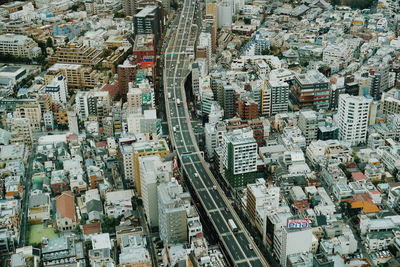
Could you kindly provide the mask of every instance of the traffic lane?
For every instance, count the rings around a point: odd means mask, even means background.
[[[202,201],[202,202],[206,209],[211,210],[215,209],[216,208],[213,202],[212,203],[212,199],[209,194],[206,190],[204,191],[198,191],[197,189],[197,193],[199,197]]]
[[[203,184],[199,178],[194,175],[196,172],[192,164],[185,164],[184,167],[185,170],[188,175],[189,179],[193,186],[197,189],[203,189],[205,188]]]
[[[235,240],[234,236],[231,233],[230,235],[226,235],[222,237],[226,247],[227,247],[229,252],[230,252],[233,259],[235,261],[241,260],[245,258],[240,248]]]
[[[226,206],[222,198],[217,190],[213,189],[209,189],[210,194],[212,197],[218,208],[225,208]]]
[[[210,178],[204,169],[203,164],[202,166],[201,162],[197,162],[195,163],[196,169],[201,177],[203,181],[207,188],[208,187],[212,187],[214,185]]]
[[[222,215],[225,219],[227,221],[230,219],[234,220],[232,215],[230,211],[228,210],[221,210],[221,213]]]
[[[263,267],[263,265],[261,261],[257,259],[258,260],[254,260],[250,261],[250,265],[253,267]]]
[[[219,233],[220,234],[226,233],[230,233],[229,230],[228,226],[225,222],[223,218],[221,216],[218,211],[212,211],[214,212],[210,212],[210,218],[214,223],[215,227],[216,225],[217,230]]]
[[[249,243],[244,234],[245,233],[239,233],[235,235],[237,240],[241,247],[243,251],[247,258],[250,258],[257,257],[256,253],[251,249],[249,247]]]

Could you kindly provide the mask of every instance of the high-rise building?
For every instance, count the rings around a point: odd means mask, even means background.
[[[298,253],[310,252],[312,245],[312,228],[288,228],[287,226],[283,226],[279,231],[275,231],[274,235],[274,239],[273,250],[275,254],[278,258],[281,266],[287,266],[287,260],[288,256]]]
[[[240,118],[244,120],[250,120],[258,118],[258,105],[252,98],[244,97],[243,98],[239,98],[236,102],[236,107],[237,113]]]
[[[122,0],[122,7],[124,12],[126,16],[134,16],[136,13],[136,1],[138,0]]]
[[[66,77],[62,76],[57,76],[47,85],[46,86],[44,90],[45,93],[51,95],[53,103],[54,102],[60,104],[67,104],[67,100],[68,90],[67,81]]]
[[[249,128],[244,128],[225,133],[222,139],[222,158],[225,169],[225,177],[232,187],[240,187],[245,186],[249,183],[254,183],[257,169],[257,143],[253,136],[253,131]]]
[[[196,59],[198,58],[202,58],[207,60],[206,61],[208,65],[208,68],[211,64],[212,50],[212,38],[211,33],[205,32],[201,32],[203,33],[200,33],[198,44],[196,48]]]
[[[135,80],[136,70],[136,65],[131,63],[130,63],[129,59],[125,60],[123,64],[117,66],[118,80],[119,90],[121,95],[123,99],[126,99],[126,94],[128,93],[129,87],[129,83],[134,81]]]
[[[235,90],[233,86],[229,84],[218,83],[218,90],[217,99],[224,111],[224,118],[227,119],[234,117],[236,113],[235,112],[235,98],[236,98],[235,94]]]
[[[157,189],[158,193],[158,205],[160,238],[164,241],[164,244],[171,244],[184,243],[188,241],[187,220],[187,211],[190,206],[190,194],[187,192],[183,192],[182,186],[173,178],[172,181],[168,183],[163,183],[159,185]]]
[[[49,68],[45,76],[46,82],[51,82],[51,80],[60,75],[66,77],[68,89],[74,88],[80,90],[88,88],[97,88],[109,81],[109,77],[101,71],[94,70],[90,67],[79,64],[55,64]]]
[[[298,126],[302,132],[303,135],[306,139],[306,144],[309,145],[312,141],[317,140],[318,130],[318,116],[316,111],[310,110],[306,110],[304,111],[300,111],[299,117]]]
[[[280,187],[268,187],[264,179],[257,179],[255,184],[247,184],[247,213],[252,221],[257,225],[263,225],[262,221],[265,219],[260,217],[258,210],[263,209],[261,210],[267,209],[271,212],[275,211],[279,208],[280,192]]]
[[[233,22],[233,1],[227,0],[223,0],[218,2],[217,12],[218,18],[217,17],[218,24],[218,28],[227,27],[231,27],[231,26]]]
[[[161,11],[159,6],[153,5],[149,5],[144,8],[136,14],[134,16],[133,20],[134,28],[134,32],[136,35],[139,34],[154,34],[156,42],[158,40],[161,35]]]
[[[141,183],[142,200],[144,209],[148,223],[150,227],[157,227],[159,222],[158,217],[158,199],[157,188],[158,184],[163,183],[168,183],[172,174],[172,161],[164,162],[159,155],[150,155],[148,156],[144,156],[139,158],[139,162],[140,172],[142,178]]]
[[[347,94],[343,94],[339,96],[338,120],[339,132],[339,139],[344,140],[350,142],[354,145],[366,142],[367,136],[367,130],[369,122],[369,118],[370,108],[372,100],[361,96],[351,96]]]
[[[377,66],[369,71],[369,95],[373,97],[374,100],[380,100],[383,92],[385,92],[389,87],[389,65],[385,63],[381,63],[381,64]]]
[[[91,91],[77,91],[75,98],[75,107],[79,118],[83,118],[85,119],[90,116],[95,116],[100,120],[109,114],[112,108],[110,96],[108,91],[101,91],[93,90]]]
[[[262,95],[262,114],[266,116],[272,116],[278,113],[287,112],[288,110],[289,85],[286,81],[273,80],[269,80],[267,84],[264,88]]]
[[[31,126],[28,118],[13,118],[11,121],[11,137],[10,142],[11,144],[15,144],[17,143],[22,144],[22,143],[28,146],[31,146],[33,141],[32,137],[32,133]]]
[[[86,118],[89,116],[88,99],[89,92],[87,91],[79,91],[76,93],[75,100],[75,106],[76,112],[80,119],[81,118]]]
[[[220,146],[222,139],[223,136],[226,132],[226,125],[222,122],[209,122],[211,123],[206,123],[204,128],[205,140],[205,149],[208,159],[211,160],[214,158],[214,150],[218,147]]]
[[[295,75],[290,95],[290,102],[291,108],[295,110],[300,109],[308,108],[315,109],[329,109],[331,94],[329,86],[329,81],[323,74],[316,70],[311,70],[306,73]]]
[[[127,101],[128,107],[132,107],[141,108],[142,106],[142,92],[139,87],[134,87],[132,83],[130,83],[129,89],[127,95]]]
[[[131,187],[135,186],[137,192],[137,196],[141,196],[141,175],[139,165],[139,158],[143,156],[154,155],[159,155],[163,159],[165,155],[170,153],[170,151],[167,142],[163,139],[159,140],[139,141],[131,144],[121,145],[120,150],[122,156],[124,171],[124,177],[128,185]]]

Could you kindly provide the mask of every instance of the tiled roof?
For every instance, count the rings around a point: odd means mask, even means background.
[[[56,197],[56,208],[61,218],[70,218],[73,222],[77,222],[77,218],[75,210],[74,194],[70,191],[63,191],[61,195]]]

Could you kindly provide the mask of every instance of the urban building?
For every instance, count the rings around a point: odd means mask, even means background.
[[[309,145],[312,141],[317,140],[318,130],[318,116],[316,111],[310,110],[306,110],[308,111],[300,111],[298,126],[302,132],[303,135],[306,139],[306,144]]]
[[[80,64],[55,64],[49,68],[45,77],[46,82],[49,83],[56,77],[60,75],[66,77],[68,89],[79,89],[79,90],[92,88],[99,87],[103,84],[107,83],[109,79],[108,76],[101,72],[92,69],[91,67]]]
[[[57,76],[48,84],[46,86],[43,93],[51,95],[52,99],[52,101],[59,104],[64,104],[64,106],[67,102],[68,90],[67,81],[66,77],[62,76]]]
[[[280,230],[275,232],[274,237],[274,241],[273,248],[274,254],[278,256],[279,261],[282,266],[287,266],[287,262],[288,256],[299,253],[310,252],[312,244],[312,228],[295,229],[297,228],[288,228],[287,226],[283,226]]]
[[[122,3],[122,7],[125,15],[128,16],[134,16],[136,13],[136,4],[137,0],[123,0]]]
[[[339,139],[351,142],[351,144],[356,144],[365,143],[367,139],[367,131],[369,122],[369,118],[370,108],[372,100],[364,97],[358,96],[351,96],[347,94],[343,94],[339,96],[338,120],[339,132]]]
[[[125,60],[123,64],[118,65],[117,69],[118,77],[118,84],[120,93],[124,100],[125,98],[126,100],[126,94],[128,93],[129,87],[129,83],[134,81],[135,80],[136,70],[136,65],[131,63],[128,59],[126,60]]]
[[[289,85],[286,81],[273,80],[269,80],[267,84],[262,92],[262,106],[261,111],[262,115],[267,116],[272,116],[278,113],[286,112],[288,111],[289,91]]]
[[[264,217],[267,213],[271,214],[278,209],[280,201],[280,187],[268,187],[264,179],[257,179],[255,184],[247,184],[247,213],[252,221],[257,225],[259,229],[262,229],[264,224]]]
[[[141,178],[141,186],[142,198],[145,214],[146,212],[147,221],[150,227],[159,227],[158,210],[158,201],[157,186],[162,183],[168,183],[172,174],[172,161],[166,162],[161,159],[160,155],[151,155],[139,157],[139,163]]]
[[[382,104],[381,108],[384,114],[396,114],[400,113],[400,90],[398,89],[393,89],[389,91],[384,93],[383,92],[382,98],[381,100]]]
[[[331,95],[329,85],[329,81],[323,74],[316,70],[311,70],[304,74],[296,74],[294,78],[293,85],[291,89],[290,98],[290,102],[291,108],[295,110],[308,108],[311,109],[329,109]]]
[[[27,146],[31,146],[33,141],[32,136],[32,132],[31,125],[29,119],[25,118],[15,118],[11,120],[11,136],[10,143],[13,144],[19,144],[23,143]]]
[[[159,185],[157,189],[158,195],[159,230],[161,239],[167,244],[171,244],[184,243],[188,241],[187,218],[186,212],[190,206],[190,194],[187,192],[183,192],[182,186],[173,178],[170,183],[163,183]]]
[[[245,97],[247,98],[239,98],[236,102],[236,110],[239,117],[244,120],[250,120],[258,118],[258,104],[251,98]]]
[[[31,59],[36,57],[40,55],[41,51],[36,42],[30,38],[26,36],[22,35],[6,34],[2,34],[4,35],[0,35],[0,53],[6,55],[8,54],[17,57],[22,57]]]
[[[64,191],[60,195],[56,197],[56,223],[58,230],[63,232],[66,231],[73,231],[78,224],[79,220],[76,213],[75,206],[75,200],[74,193],[70,191]]]
[[[55,53],[49,58],[49,64],[53,65],[57,63],[68,64],[78,64],[86,66],[91,66],[93,67],[101,63],[103,59],[103,54],[102,50],[97,48],[71,43],[63,47],[59,47]]]
[[[154,34],[155,38],[155,40],[158,40],[161,35],[161,11],[159,6],[153,5],[149,5],[144,8],[136,14],[135,14],[133,18],[134,32],[136,35],[141,34]]]
[[[141,141],[128,144],[122,144],[120,147],[120,152],[122,156],[124,172],[124,177],[129,186],[136,188],[137,195],[141,197],[141,177],[139,163],[139,158],[144,156],[153,155],[160,155],[161,158],[170,153],[170,151],[166,141],[163,139],[159,140]]]
[[[249,183],[254,183],[257,169],[257,143],[253,136],[253,131],[248,128],[240,129],[225,133],[222,139],[222,160],[225,170],[225,178],[232,187],[240,187],[245,186]]]
[[[31,127],[32,131],[40,131],[41,129],[42,118],[41,109],[39,104],[23,104],[17,106],[14,113],[15,118],[24,118],[29,120]]]

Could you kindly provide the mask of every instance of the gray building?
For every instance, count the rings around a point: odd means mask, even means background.
[[[312,141],[317,140],[318,128],[318,116],[316,111],[310,110],[306,110],[304,111],[300,111],[298,126],[302,132],[302,133],[306,139],[306,144],[309,145]]]
[[[164,244],[171,244],[184,243],[188,241],[187,212],[190,206],[190,194],[187,192],[183,192],[182,186],[174,179],[170,182],[161,184],[157,187],[158,193],[159,229],[161,239],[164,241]]]
[[[156,40],[158,40],[161,35],[161,11],[159,6],[152,5],[144,7],[141,11],[134,15],[133,21],[134,27],[134,32],[136,35],[139,34],[154,34]]]

